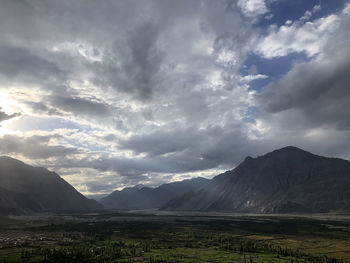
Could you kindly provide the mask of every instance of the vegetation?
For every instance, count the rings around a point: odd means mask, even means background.
[[[40,224],[28,227],[4,229],[0,233],[9,232],[8,236],[22,235],[21,242],[17,239],[1,244],[0,255],[0,262],[226,262],[259,263],[278,262],[309,263],[313,262],[322,263],[333,263],[348,262],[350,252],[336,259],[337,253],[329,253],[327,244],[336,244],[340,252],[349,247],[350,234],[347,229],[349,223],[345,221],[324,222],[319,220],[291,218],[257,218],[251,217],[229,218],[190,217],[138,216],[129,217],[117,215],[99,216],[80,218],[69,221],[56,221],[54,225],[50,220],[45,224]],[[22,233],[31,238],[24,241]],[[315,244],[313,251],[309,244]]]

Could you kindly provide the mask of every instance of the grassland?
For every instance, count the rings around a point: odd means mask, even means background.
[[[319,218],[280,216],[169,216],[117,214],[76,215],[63,215],[5,219],[0,220],[0,262],[180,262],[293,262],[305,263],[318,262],[350,262],[350,221],[346,218]]]

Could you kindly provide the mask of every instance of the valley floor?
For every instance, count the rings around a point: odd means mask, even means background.
[[[306,262],[350,262],[350,219],[346,217],[326,217],[264,216],[250,215],[228,216],[216,215],[208,216],[204,214],[198,215],[167,215],[125,214],[112,213],[108,214],[43,215],[39,216],[0,218],[0,262],[250,262]]]

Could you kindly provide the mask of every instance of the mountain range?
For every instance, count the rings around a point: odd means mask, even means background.
[[[209,183],[197,191],[169,201],[161,208],[165,210],[188,211],[209,211],[263,213],[311,213],[350,212],[350,162],[342,159],[324,157],[312,154],[298,148],[289,146],[256,158],[248,157],[236,168],[214,177]]]
[[[102,205],[95,201],[86,198],[58,175],[43,168],[29,166],[18,160],[8,157],[0,157],[0,213],[4,214],[13,213],[25,213],[51,211],[91,211],[101,209]]]
[[[101,199],[100,201],[104,206],[105,208],[125,210],[157,209],[161,207],[171,200],[175,198],[179,197],[187,193],[196,191],[200,189],[206,185],[210,180],[203,178],[199,177],[193,179],[185,180],[178,182],[168,183],[155,188],[152,188],[141,185],[129,188],[125,188],[120,191],[115,191],[109,195]]]
[[[46,169],[28,165],[18,160],[7,157],[0,157],[0,214],[6,214],[13,213],[18,214],[51,211],[95,211],[103,208],[125,210],[158,209],[162,210],[181,211],[264,213],[326,213],[333,212],[346,213],[350,212],[350,162],[342,159],[324,157],[316,155],[295,147],[289,146],[255,158],[248,157],[234,169],[221,174],[210,180],[201,177],[165,184],[155,188],[140,185],[113,192],[98,202],[85,197],[57,174]]]

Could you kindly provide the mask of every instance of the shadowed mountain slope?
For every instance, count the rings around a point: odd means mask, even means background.
[[[95,201],[86,198],[57,174],[49,171],[47,169],[29,166],[22,162],[8,157],[0,157],[0,212],[4,213],[9,212],[19,213],[28,212],[51,211],[57,211],[61,210],[70,211],[86,211],[100,209],[103,207]]]
[[[350,212],[350,161],[334,158],[328,158],[312,154],[295,147],[289,146],[256,158],[248,157],[236,168],[214,177],[205,187],[194,193],[189,193],[179,198],[172,199],[161,208],[165,210],[241,212],[266,213],[307,213],[330,212]]]

